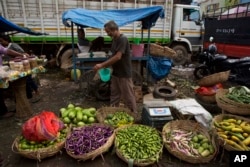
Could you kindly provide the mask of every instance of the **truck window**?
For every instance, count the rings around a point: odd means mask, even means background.
[[[193,9],[185,9],[184,7],[183,12],[183,21],[196,21],[200,20],[200,14],[199,10]]]

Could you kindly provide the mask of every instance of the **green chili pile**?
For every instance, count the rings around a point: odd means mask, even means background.
[[[139,160],[145,159],[149,159],[152,161],[158,161],[160,155],[159,155],[162,151],[163,144],[162,143],[162,139],[157,130],[151,127],[146,126],[142,125],[132,125],[118,131],[116,136],[115,143],[116,148],[120,151],[123,156],[128,159],[141,159]]]

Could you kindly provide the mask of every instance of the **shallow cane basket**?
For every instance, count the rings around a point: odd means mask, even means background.
[[[121,151],[118,147],[118,143],[119,144],[116,139],[115,142],[115,151],[117,156],[122,160],[128,164],[128,166],[142,166],[140,167],[152,165],[158,161],[161,158],[163,150],[163,143],[157,153],[154,156],[147,159],[130,159],[126,158],[122,150]],[[135,124],[131,125],[125,125],[116,129],[116,136],[119,131],[120,130],[124,130],[122,129],[129,128],[135,126],[142,126],[151,128],[157,131],[155,128],[144,125],[138,124]],[[161,139],[160,135],[159,133],[159,136]],[[131,144],[130,142],[129,144]]]
[[[173,155],[181,160],[194,164],[201,163],[208,163],[213,159],[214,159],[217,153],[217,146],[215,143],[215,139],[213,134],[211,135],[209,134],[208,129],[205,128],[205,127],[198,123],[194,121],[190,120],[177,120],[175,121],[171,121],[165,124],[162,131],[162,136],[164,145],[167,150]],[[193,133],[198,132],[202,134],[207,137],[212,144],[214,148],[214,152],[208,156],[207,157],[197,156],[190,156],[175,149],[172,149],[168,143],[167,133],[168,133],[174,130],[179,130],[192,131]]]
[[[223,119],[227,118],[231,119],[230,118],[238,120],[246,121],[246,122],[250,123],[250,119],[240,116],[229,114],[220,114],[216,116],[215,116],[212,121],[212,125],[211,126],[217,134],[216,139],[217,139],[219,144],[225,149],[228,151],[243,151],[241,150],[240,150],[225,142],[225,140],[221,137],[219,136],[217,132],[219,132],[216,129],[215,122],[218,123],[222,121]]]
[[[244,104],[231,100],[230,99],[226,97],[227,92],[228,94],[228,89],[221,89],[216,92],[216,101],[218,106],[223,110],[228,112],[232,114],[241,115],[250,115],[250,104]]]
[[[80,161],[85,161],[90,159],[93,160],[98,156],[102,156],[103,159],[102,153],[103,154],[108,151],[113,144],[115,138],[115,134],[113,130],[113,133],[108,139],[105,144],[104,144],[100,147],[93,151],[85,154],[77,155],[76,155],[72,153],[66,149],[67,154],[75,159],[79,160]],[[97,125],[98,126],[102,126],[111,127],[112,130],[113,128],[111,126],[98,123],[92,123],[94,124],[86,125],[80,128],[82,128],[88,126],[93,126]],[[74,128],[77,129],[79,128]]]
[[[131,116],[135,119],[136,118],[136,114],[132,112],[127,108],[123,107],[102,107],[98,109],[96,113],[96,117],[99,123],[104,123],[105,118],[110,114],[115,114],[113,113],[121,111],[125,112]],[[115,128],[117,128],[116,126]]]
[[[60,152],[64,147],[66,139],[66,138],[62,140],[59,142],[55,143],[55,144],[44,148],[40,148],[36,150],[25,150],[19,149],[19,147],[21,136],[17,136],[12,145],[12,150],[13,152],[21,155],[27,158],[36,160],[40,161],[45,158],[53,156]],[[67,128],[68,133],[70,132],[70,128]]]
[[[230,70],[227,71],[221,72],[220,72],[209,75],[204,77],[198,81],[198,85],[201,86],[212,86],[218,83],[222,83],[228,80],[230,72]]]
[[[177,55],[175,51],[172,49],[166,46],[161,46],[157,44],[152,44],[154,43],[150,44],[150,55],[155,56],[161,56],[166,57],[171,59],[176,58],[176,54]]]
[[[198,98],[202,101],[208,103],[216,103],[215,94],[211,95],[203,95],[198,93],[196,94],[197,98]]]

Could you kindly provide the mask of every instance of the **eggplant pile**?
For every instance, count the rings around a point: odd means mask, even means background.
[[[94,151],[104,145],[112,135],[114,132],[112,127],[111,129],[111,127],[99,124],[94,124],[92,125],[87,125],[79,128],[75,128],[72,132],[67,138],[65,144],[65,148],[68,153],[78,156],[79,155],[83,155],[91,152]]]

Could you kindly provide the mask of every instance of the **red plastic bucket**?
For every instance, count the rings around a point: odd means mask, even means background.
[[[132,56],[137,57],[142,57],[143,56],[144,48],[144,44],[132,44]]]

